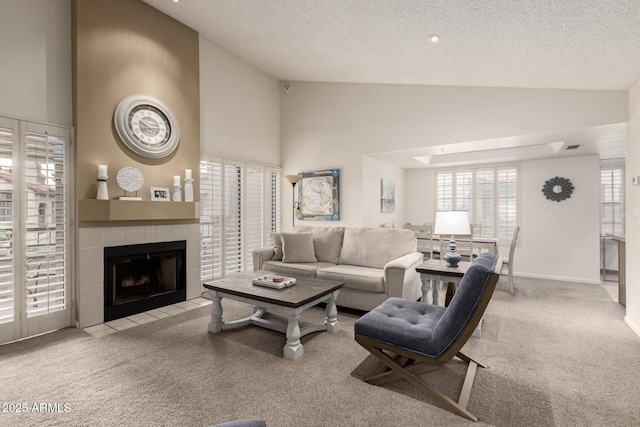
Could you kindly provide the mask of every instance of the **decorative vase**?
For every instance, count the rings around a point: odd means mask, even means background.
[[[175,201],[181,201],[182,199],[181,190],[181,186],[179,185],[174,185],[173,188],[173,195],[172,200]]]
[[[184,201],[187,202],[193,202],[193,184],[192,186],[193,179],[187,179],[189,178],[185,179],[184,192]]]
[[[96,199],[101,200],[107,200],[109,199],[107,183],[108,176],[107,175],[107,165],[99,165],[97,178],[98,184],[97,195]]]

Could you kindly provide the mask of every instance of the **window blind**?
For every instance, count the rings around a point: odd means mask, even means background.
[[[223,277],[234,273],[253,270],[253,251],[271,243],[271,233],[280,230],[280,169],[264,165],[224,159],[203,157],[201,161],[201,255],[201,280],[207,280]]]
[[[481,224],[482,236],[498,238],[501,243],[506,243],[510,242],[518,220],[519,204],[518,178],[519,170],[517,166],[502,166],[487,168],[471,168],[437,171],[436,179],[437,210],[465,210],[469,212],[470,222]]]
[[[608,233],[620,235],[624,235],[624,168],[619,167],[615,168],[601,169],[601,194],[600,213],[601,233]]]
[[[14,309],[14,249],[13,220],[14,216],[12,175],[13,169],[13,130],[9,128],[0,128],[0,323],[12,322],[15,316]]]
[[[66,257],[67,237],[66,222],[65,143],[63,138],[30,132],[27,132],[26,136],[24,169],[26,177],[26,230],[25,239],[26,255],[24,259],[26,276],[26,296],[27,318],[66,309],[66,271],[67,261]]]

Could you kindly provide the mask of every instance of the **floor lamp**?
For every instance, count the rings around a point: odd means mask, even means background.
[[[295,188],[296,184],[300,181],[301,177],[298,175],[285,175],[285,178],[292,184],[293,198],[293,207],[294,211],[292,217],[292,227],[295,226],[295,221],[296,211],[297,205],[295,195]]]

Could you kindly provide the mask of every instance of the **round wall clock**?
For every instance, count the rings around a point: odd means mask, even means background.
[[[574,187],[569,179],[556,176],[546,181],[542,189],[543,193],[547,199],[558,202],[562,201],[571,197]]]
[[[125,145],[137,154],[149,158],[162,158],[172,153],[178,145],[180,137],[180,129],[176,118],[169,108],[157,99],[147,95],[136,94],[125,97],[118,104],[114,113],[114,125],[117,133]]]

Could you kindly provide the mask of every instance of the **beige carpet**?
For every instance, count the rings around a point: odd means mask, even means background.
[[[0,404],[25,403],[28,413],[0,413],[0,426],[204,426],[233,419],[254,417],[266,419],[269,426],[453,426],[474,424],[442,409],[402,381],[383,387],[371,386],[360,380],[381,366],[353,340],[353,324],[358,315],[339,312],[340,330],[337,334],[315,333],[303,339],[305,355],[295,362],[281,359],[284,336],[255,326],[214,335],[207,333],[208,306],[100,338],[94,338],[77,329],[70,329],[0,347]],[[517,293],[510,296],[502,279],[486,314],[482,338],[472,338],[464,350],[490,367],[478,371],[468,408],[480,418],[478,425],[515,426],[640,426],[640,339],[623,322],[624,310],[595,285],[516,279]],[[463,382],[464,365],[454,362],[446,368],[426,375],[432,383],[454,396]],[[225,317],[236,318],[251,312],[249,306],[224,299]],[[311,309],[302,316],[307,321],[322,321],[323,310]],[[42,403],[49,404],[48,412],[34,412]]]

